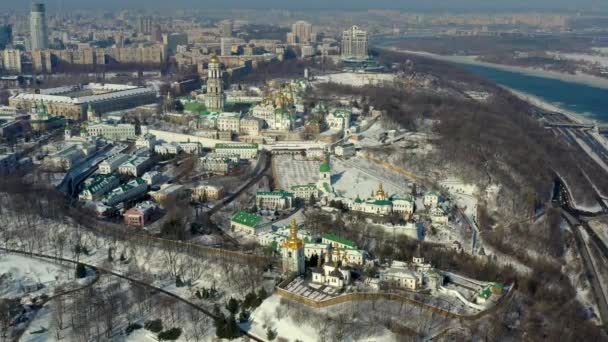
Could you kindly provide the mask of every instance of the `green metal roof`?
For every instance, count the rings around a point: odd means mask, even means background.
[[[488,299],[492,294],[490,287],[485,287],[487,288],[483,289],[479,295],[479,297],[483,298],[484,299]]]
[[[219,143],[215,145],[216,150],[217,149],[258,149],[258,144],[256,143],[251,143],[233,144]]]
[[[403,195],[398,195],[394,196],[391,198],[393,201],[397,200],[401,200],[413,202],[414,200],[412,196],[407,194]]]
[[[93,178],[93,179],[90,185],[84,187],[83,191],[90,191],[91,193],[95,193],[99,191],[99,190],[115,180],[119,180],[116,176],[112,175],[98,175]]]
[[[255,194],[258,196],[274,196],[289,197],[293,197],[293,194],[289,192],[285,191],[269,191],[271,192],[265,191],[259,191]]]
[[[393,205],[391,204],[393,203],[389,200],[377,200],[368,202],[370,204],[381,206]]]
[[[343,118],[347,116],[350,116],[351,114],[350,112],[344,109],[338,109],[333,112],[333,116]]]
[[[291,190],[304,189],[316,189],[317,186],[314,184],[309,184],[305,185],[295,185],[291,187]]]
[[[207,109],[205,105],[203,103],[195,101],[191,101],[193,102],[189,102],[184,105],[184,109],[189,112],[193,112],[202,113],[206,111]]]
[[[320,172],[330,172],[331,170],[331,168],[329,164],[327,163],[322,163],[319,168]]]
[[[339,243],[356,249],[357,247],[355,243],[351,240],[346,239],[331,233],[325,233],[321,238],[325,239]]]
[[[257,228],[262,219],[259,215],[250,213],[245,211],[239,210],[232,217],[231,221],[250,227],[255,228]]]

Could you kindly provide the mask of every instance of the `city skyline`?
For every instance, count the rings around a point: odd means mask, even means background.
[[[405,0],[394,1],[390,0],[379,0],[372,2],[361,0],[350,1],[347,5],[343,1],[333,0],[326,1],[314,0],[304,2],[294,1],[265,0],[254,2],[242,0],[230,0],[221,2],[185,0],[176,0],[169,3],[161,1],[130,0],[126,5],[124,1],[116,0],[108,0],[101,3],[84,2],[75,0],[47,0],[43,2],[49,10],[82,9],[132,9],[136,8],[157,9],[165,9],[169,8],[178,9],[188,8],[199,9],[210,7],[220,9],[236,8],[251,9],[262,9],[319,10],[323,9],[338,10],[396,9],[401,10],[438,12],[443,11],[464,12],[497,11],[524,11],[529,10],[552,11],[589,11],[608,10],[608,2],[596,0],[584,0],[574,3],[564,0],[514,0],[506,2],[490,2],[475,0],[433,0],[429,1]],[[32,1],[18,0],[0,4],[0,9],[14,9],[19,8],[27,9]]]
[[[374,0],[224,0],[13,0],[0,3],[0,341],[294,341],[307,342],[326,341],[608,341],[608,37],[608,0]]]

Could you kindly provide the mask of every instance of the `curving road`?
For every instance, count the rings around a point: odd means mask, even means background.
[[[235,246],[239,246],[240,242],[228,234],[213,222],[211,216],[227,206],[240,196],[240,195],[262,179],[271,166],[271,154],[263,150],[260,155],[260,159],[251,174],[250,179],[235,192],[229,196],[225,197],[208,211],[203,213],[201,216],[202,223],[212,227],[222,235],[222,237],[232,242]]]
[[[128,281],[145,287],[152,290],[160,292],[177,300],[199,311],[215,320],[218,317],[210,311],[186,299],[166,290],[147,283],[116,272],[111,270],[105,269],[101,267],[69,259],[62,258],[44,254],[36,253],[30,253],[18,250],[10,249],[4,247],[0,247],[0,250],[10,253],[18,254],[33,257],[48,259],[54,261],[59,261],[67,263],[75,264],[79,263],[103,273],[111,275]],[[240,328],[242,333],[253,340],[262,342],[263,340]]]

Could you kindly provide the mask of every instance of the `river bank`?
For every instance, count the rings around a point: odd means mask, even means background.
[[[557,112],[563,114],[572,120],[577,123],[584,124],[589,124],[593,123],[593,120],[586,116],[580,113],[565,109],[556,105],[550,103],[534,95],[503,86],[500,86],[512,94],[520,99],[541,109],[552,112]]]
[[[529,75],[534,76],[558,80],[567,82],[576,83],[599,88],[608,89],[608,79],[606,79],[590,75],[578,74],[574,75],[539,69],[514,66],[479,61],[474,56],[440,55],[427,52],[402,49],[387,46],[386,49],[397,52],[410,54],[448,62],[480,66]]]

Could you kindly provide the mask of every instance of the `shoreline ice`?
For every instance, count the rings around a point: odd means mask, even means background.
[[[475,65],[488,67],[532,76],[548,78],[562,81],[596,87],[604,89],[608,89],[608,79],[601,78],[591,75],[578,73],[573,75],[569,74],[535,68],[514,66],[494,63],[485,62],[477,60],[475,56],[449,55],[441,55],[428,52],[403,49],[395,47],[390,47],[387,49],[398,52],[415,55],[448,62]]]

